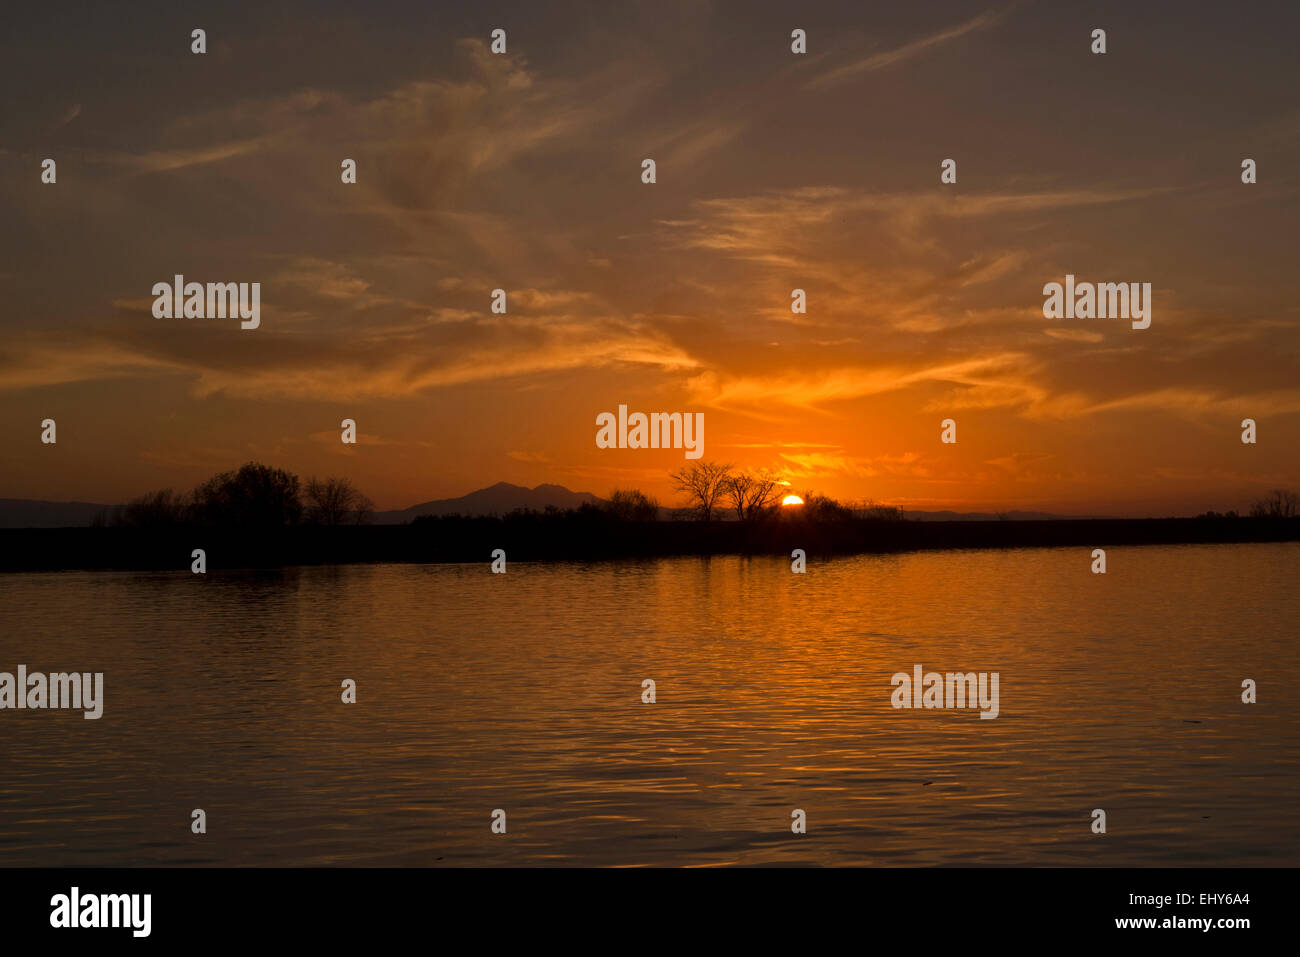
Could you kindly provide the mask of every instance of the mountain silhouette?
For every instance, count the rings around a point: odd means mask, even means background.
[[[605,501],[588,492],[576,492],[557,484],[541,484],[531,489],[505,482],[499,482],[491,486],[471,492],[461,497],[428,501],[402,510],[378,512],[373,517],[375,524],[401,524],[423,515],[503,515],[518,509],[543,510],[549,506],[561,509],[572,509],[588,503],[599,504]]]
[[[88,525],[98,516],[106,516],[115,506],[81,502],[57,502],[38,500],[12,499],[0,499],[0,528],[53,527],[83,527]]]

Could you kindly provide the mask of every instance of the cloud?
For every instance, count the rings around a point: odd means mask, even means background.
[[[1096,414],[1123,411],[1166,411],[1203,420],[1208,417],[1222,415],[1250,417],[1300,413],[1300,388],[1283,389],[1226,395],[1218,391],[1201,388],[1175,386],[1140,392],[1096,403],[1083,410],[1084,414]]]
[[[781,452],[780,457],[784,464],[782,473],[787,480],[814,478],[825,478],[833,475],[862,478],[899,477],[918,479],[928,478],[931,471],[918,453],[884,454],[872,456],[855,456],[844,452],[830,453],[815,452],[801,453],[791,453]]]
[[[974,358],[914,366],[884,365],[824,369],[813,372],[778,372],[766,375],[729,375],[711,370],[689,379],[691,400],[699,404],[721,408],[779,404],[806,409],[819,409],[829,403],[882,394],[927,384],[959,384],[967,390],[957,397],[943,400],[953,407],[986,407],[1022,404],[1033,400],[1040,394],[1023,381],[1021,365],[1027,357],[1018,353],[1000,353]]]
[[[349,337],[346,328],[324,336],[299,330],[276,332],[273,321],[264,316],[262,330],[244,333],[234,324],[203,326],[199,320],[150,320],[151,325],[112,328],[67,342],[61,347],[11,345],[0,362],[0,391],[60,383],[165,374],[189,377],[195,396],[276,397],[321,400],[373,397],[413,397],[431,389],[568,370],[633,365],[688,371],[698,366],[696,360],[665,340],[619,322],[544,321],[528,326],[508,322],[463,324],[443,339],[431,333],[397,335],[376,330]]]
[[[540,452],[518,451],[510,451],[506,453],[509,458],[523,462],[537,464],[552,464],[551,458],[544,453]]]
[[[507,299],[510,305],[521,305],[529,309],[551,310],[596,302],[596,297],[592,292],[573,290],[544,290],[527,288],[508,291]]]
[[[353,268],[347,265],[328,261],[313,257],[300,257],[279,272],[276,279],[281,283],[299,287],[311,295],[346,304],[353,309],[371,309],[393,304],[397,301],[393,297],[372,292],[373,283],[360,277]]]
[[[804,453],[783,453],[779,456],[786,464],[783,474],[787,480],[825,475],[831,473],[859,477],[872,477],[877,474],[876,470],[846,455],[814,452]]]
[[[690,249],[712,250],[737,258],[776,265],[796,265],[802,261],[795,251],[803,247],[803,236],[873,215],[895,232],[915,232],[924,221],[938,218],[957,219],[1044,213],[1082,207],[1135,201],[1169,193],[1174,187],[1149,187],[1130,189],[1089,189],[1025,192],[994,192],[948,196],[930,190],[914,193],[878,193],[839,187],[800,187],[742,197],[700,200],[692,204],[699,215],[687,219],[658,221],[666,230],[666,242]],[[968,260],[960,265],[962,282],[971,284],[1003,277],[1027,261],[1024,249]]]
[[[1007,7],[1000,10],[990,10],[962,23],[925,36],[890,50],[879,52],[825,72],[808,83],[807,89],[823,90],[839,85],[864,74],[891,67],[916,57],[933,48],[995,25],[1013,8]]]
[[[91,161],[119,165],[136,171],[151,173],[172,171],[218,163],[237,157],[247,156],[259,152],[271,142],[270,137],[259,137],[236,142],[224,143],[201,147],[154,150],[142,153],[97,153],[90,156]]]
[[[176,172],[258,155],[272,164],[260,173],[270,183],[283,163],[307,172],[320,166],[322,153],[332,157],[331,175],[318,178],[309,173],[277,196],[280,203],[316,183],[337,190],[339,161],[345,156],[358,160],[358,185],[363,184],[372,209],[440,210],[473,184],[548,146],[570,151],[601,122],[622,111],[645,90],[645,82],[617,83],[606,73],[575,81],[542,78],[519,53],[509,57],[491,55],[483,39],[460,39],[455,46],[464,76],[454,79],[412,79],[379,94],[361,98],[332,90],[308,88],[273,97],[249,99],[180,117],[154,134],[155,142],[139,152],[103,151],[90,154],[93,160],[143,173]],[[249,168],[244,175],[256,180],[259,171]],[[232,140],[230,130],[242,132]]]
[[[809,449],[841,449],[840,445],[829,443],[801,442],[758,442],[754,443],[732,443],[724,445],[725,448],[751,449],[775,449],[786,448]]]
[[[1104,335],[1100,332],[1078,328],[1047,328],[1042,331],[1050,337],[1067,341],[1087,343],[1098,343],[1104,341]]]
[[[1035,464],[1051,458],[1052,454],[1043,452],[1015,452],[1008,455],[989,460],[984,463],[1014,474],[1021,474]]]
[[[56,129],[67,125],[77,118],[82,113],[82,104],[76,103],[61,117],[55,125]]]

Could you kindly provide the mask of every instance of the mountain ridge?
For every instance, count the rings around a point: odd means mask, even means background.
[[[584,504],[601,504],[606,501],[589,492],[576,492],[555,483],[543,483],[531,488],[502,481],[458,497],[430,500],[405,509],[376,512],[373,519],[376,524],[399,524],[424,515],[438,516],[456,514],[475,515],[505,514],[520,509],[543,510],[548,507],[563,509],[576,508]]]

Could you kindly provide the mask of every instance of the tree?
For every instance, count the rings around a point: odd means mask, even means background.
[[[874,521],[899,521],[903,520],[902,508],[880,504],[869,498],[859,505],[853,507],[852,511],[861,518]]]
[[[248,463],[235,472],[222,473],[211,478],[193,491],[194,514],[202,523],[242,527],[263,527],[296,524],[301,518],[302,508],[299,498],[299,478],[291,473],[256,463]]]
[[[776,505],[780,488],[777,478],[771,472],[764,470],[757,472],[744,472],[729,476],[724,482],[724,493],[728,498],[732,507],[736,509],[737,517],[742,520],[760,517]]]
[[[176,493],[170,488],[149,493],[132,500],[124,506],[117,518],[119,524],[141,527],[173,526],[183,523],[188,516],[189,505],[184,496]]]
[[[850,521],[853,517],[853,511],[831,497],[810,491],[806,491],[802,496],[804,503],[801,511],[804,518],[819,523],[830,523]]]
[[[1256,518],[1283,518],[1288,519],[1296,517],[1300,500],[1295,492],[1287,490],[1278,489],[1271,492],[1263,498],[1256,501],[1251,507],[1250,516]]]
[[[612,492],[606,511],[620,521],[650,521],[658,518],[659,502],[636,489],[616,490]]]
[[[329,478],[323,481],[317,479],[313,476],[308,481],[304,491],[306,510],[305,518],[309,523],[332,526],[347,524],[366,524],[373,513],[373,502],[345,478]]]
[[[689,501],[689,506],[706,522],[711,520],[725,492],[733,466],[710,462],[696,461],[669,475],[675,490],[687,494]]]

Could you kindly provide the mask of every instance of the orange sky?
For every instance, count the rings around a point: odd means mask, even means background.
[[[776,469],[796,488],[917,508],[1162,515],[1244,507],[1269,488],[1300,485],[1300,316],[1293,298],[1300,118],[1291,47],[1259,48],[1258,36],[1295,36],[1300,14],[1279,4],[1241,23],[1182,4],[1134,13],[1123,3],[1075,13],[1050,4],[936,4],[923,11],[869,11],[858,4],[680,3],[650,5],[504,4],[487,18],[410,6],[379,21],[340,3],[278,22],[241,5],[207,17],[209,53],[189,54],[190,14],[158,13],[130,25],[93,10],[74,22],[24,10],[0,73],[8,89],[29,89],[41,62],[67,63],[0,121],[4,317],[0,365],[0,496],[118,503],[154,487],[184,487],[252,459],[307,474],[346,474],[385,509],[458,494],[501,480],[594,491],[634,485],[673,503],[666,475],[685,461],[681,451],[598,450],[596,414],[617,410],[705,412],[705,458]],[[1083,280],[1152,283],[1153,324],[1139,332],[1121,320],[1044,320],[1042,287],[1069,272]],[[150,287],[180,272],[189,280],[262,283],[262,327],[244,332],[232,320],[154,319]],[[494,26],[508,29],[508,54],[489,54],[486,39]],[[57,158],[58,184],[40,184],[40,159]],[[791,28],[808,30],[809,54],[790,53]],[[1106,26],[1110,52],[1094,57],[1087,38]],[[358,421],[358,446],[338,441],[343,417]],[[41,445],[39,422],[57,419],[58,445]],[[1242,418],[1258,420],[1258,445],[1240,443]],[[939,184],[939,162],[957,159],[958,183]],[[957,445],[939,443],[941,419],[958,421]],[[342,158],[357,159],[358,184],[340,184]],[[494,287],[509,291],[505,317],[488,310]],[[1257,159],[1259,183],[1241,184],[1240,161]],[[793,288],[808,291],[807,315],[790,313]],[[658,183],[640,183],[644,157],[656,159]]]

